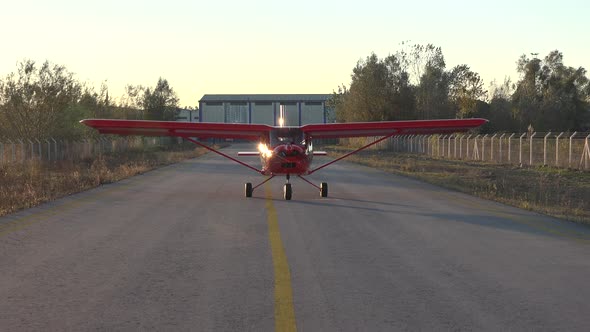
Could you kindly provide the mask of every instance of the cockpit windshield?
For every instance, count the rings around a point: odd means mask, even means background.
[[[289,127],[284,127],[280,128],[276,128],[270,133],[271,145],[274,146],[280,144],[285,144],[289,143],[294,144],[305,145],[305,138],[303,133],[300,128],[294,127],[293,128]]]

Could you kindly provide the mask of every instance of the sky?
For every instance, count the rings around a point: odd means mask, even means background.
[[[352,70],[358,61],[374,53],[383,58],[403,49],[402,42],[413,44],[431,44],[441,47],[448,69],[464,63],[480,75],[487,87],[493,79],[500,83],[507,77],[517,82],[516,62],[522,54],[538,53],[541,59],[554,49],[563,52],[565,66],[590,68],[590,3],[586,0],[536,1],[523,0],[472,1],[410,1],[340,0],[256,1],[190,0],[142,1],[110,0],[92,1],[70,0],[4,0],[0,5],[0,78],[16,71],[18,63],[28,59],[41,63],[45,61],[65,66],[78,80],[98,88],[105,81],[111,96],[122,97],[126,85],[141,85],[153,88],[160,77],[167,80],[179,97],[181,106],[196,106],[203,94],[293,94],[332,93],[341,85],[349,86]]]

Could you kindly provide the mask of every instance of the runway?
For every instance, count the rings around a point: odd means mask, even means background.
[[[293,200],[282,200],[283,179],[278,177],[256,190],[251,198],[244,197],[244,182],[259,183],[264,177],[211,153],[202,157],[163,168],[21,212],[0,219],[0,330],[13,331],[157,330],[162,331],[271,331],[275,330],[328,331],[463,330],[545,330],[590,331],[590,228],[458,193],[399,176],[344,162],[335,164],[309,177],[313,183],[329,182],[329,198],[320,198],[317,189],[293,177]],[[231,156],[247,147],[240,146],[223,149]],[[258,158],[242,158],[257,166]]]

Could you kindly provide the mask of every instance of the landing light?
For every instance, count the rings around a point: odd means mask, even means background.
[[[268,148],[265,143],[260,143],[258,147],[259,150],[261,154],[262,155],[268,158],[272,156],[272,151],[268,149]]]

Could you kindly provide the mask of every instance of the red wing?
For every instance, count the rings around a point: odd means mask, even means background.
[[[462,132],[482,125],[488,121],[486,119],[476,118],[471,119],[424,120],[404,121],[367,122],[347,123],[319,124],[312,124],[301,126],[302,130],[305,134],[314,138],[362,137],[375,136],[385,136],[393,134],[397,135],[428,134]]]
[[[256,124],[238,124],[216,123],[201,123],[162,121],[124,120],[98,119],[86,119],[79,122],[96,129],[103,134],[133,135],[154,136],[170,136],[187,137],[210,138],[227,138],[244,139],[254,141],[259,141],[263,137],[267,137],[272,128],[268,125]]]

